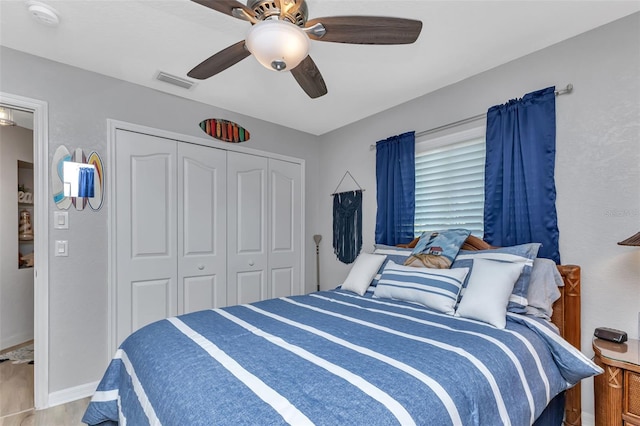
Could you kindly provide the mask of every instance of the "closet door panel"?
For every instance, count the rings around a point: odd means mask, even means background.
[[[178,307],[179,313],[187,313],[197,310],[226,306],[226,151],[185,143],[179,143],[178,148]]]
[[[281,160],[269,159],[269,203],[270,208],[269,223],[269,245],[270,297],[278,297],[301,294],[304,287],[301,275],[301,251],[302,217],[301,165]]]
[[[132,154],[130,158],[130,189],[131,193],[129,217],[130,217],[132,246],[131,251],[131,258],[142,261],[155,258],[166,258],[175,255],[175,251],[170,247],[175,241],[174,235],[175,227],[171,222],[175,218],[173,205],[175,189],[172,180],[174,176],[173,154],[168,152],[149,155]]]
[[[121,130],[116,132],[116,245],[117,249],[116,264],[117,275],[116,292],[116,335],[118,344],[133,331],[148,323],[177,313],[176,308],[177,283],[176,264],[177,260],[176,243],[177,232],[176,221],[176,142],[162,138]]]
[[[295,268],[289,267],[284,268],[271,268],[271,275],[272,291],[271,298],[285,297],[296,294],[301,293],[295,289],[298,284],[299,286],[299,279],[295,279]]]
[[[256,302],[265,299],[264,286],[265,279],[264,275],[264,271],[249,271],[245,272],[238,272],[236,275],[236,281],[235,296],[236,300],[233,304],[242,304]]]
[[[151,281],[143,281],[133,282],[131,288],[131,293],[132,305],[136,308],[132,310],[132,329],[136,330],[148,324],[168,317],[172,315],[171,301],[176,299],[171,297],[171,282],[168,280],[155,280]]]
[[[290,176],[284,174],[279,170],[270,169],[270,174],[271,182],[270,188],[271,222],[271,251],[274,253],[290,253],[294,251],[296,245],[294,240],[296,236],[295,222],[296,184],[295,179]]]
[[[183,279],[184,287],[184,309],[185,313],[225,306],[226,304],[226,289],[220,293],[220,287],[226,286],[226,282],[220,282],[218,274],[195,277],[187,277]]]
[[[233,152],[228,152],[227,157],[228,178],[227,193],[228,234],[227,238],[228,250],[227,270],[228,274],[228,301],[230,305],[263,299],[268,295],[268,279],[267,268],[268,262],[267,235],[267,178],[268,160],[263,157]]]
[[[262,169],[252,169],[236,173],[237,191],[236,203],[237,209],[237,220],[238,226],[236,230],[237,250],[237,254],[262,254],[264,250],[266,232],[264,232],[265,219],[264,203],[265,171]]]

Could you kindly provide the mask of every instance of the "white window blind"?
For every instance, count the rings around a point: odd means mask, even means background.
[[[472,234],[482,238],[483,231],[484,183],[485,151],[485,138],[476,134],[472,137],[462,135],[457,142],[417,151],[415,161],[416,185],[415,235],[419,236],[422,232],[453,228],[464,228],[470,230]]]

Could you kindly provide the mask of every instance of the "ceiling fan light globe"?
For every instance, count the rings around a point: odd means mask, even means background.
[[[258,23],[251,27],[245,42],[247,48],[258,61],[266,68],[277,71],[290,70],[294,68],[308,55],[309,43],[309,38],[300,28],[295,25],[285,21],[277,20],[266,20]]]

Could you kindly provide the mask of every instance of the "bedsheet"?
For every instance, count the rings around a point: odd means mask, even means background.
[[[333,290],[193,313],[158,321],[135,332],[123,342],[110,364],[83,418],[84,423],[134,425],[292,424],[441,425],[531,425],[555,396],[584,378],[602,372],[599,368],[555,333],[552,325],[542,319],[509,313],[506,329],[500,330],[483,323],[438,313],[417,305],[386,299],[376,299],[339,290]]]

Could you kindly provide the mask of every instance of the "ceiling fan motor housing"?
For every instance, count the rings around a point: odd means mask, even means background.
[[[247,7],[254,11],[255,18],[261,21],[269,19],[280,19],[281,10],[276,2],[272,0],[248,0]],[[295,3],[295,6],[290,8],[284,7],[285,9],[290,11],[284,14],[284,19],[300,27],[304,27],[308,17],[308,9],[304,0],[280,0],[283,6],[287,3]]]

